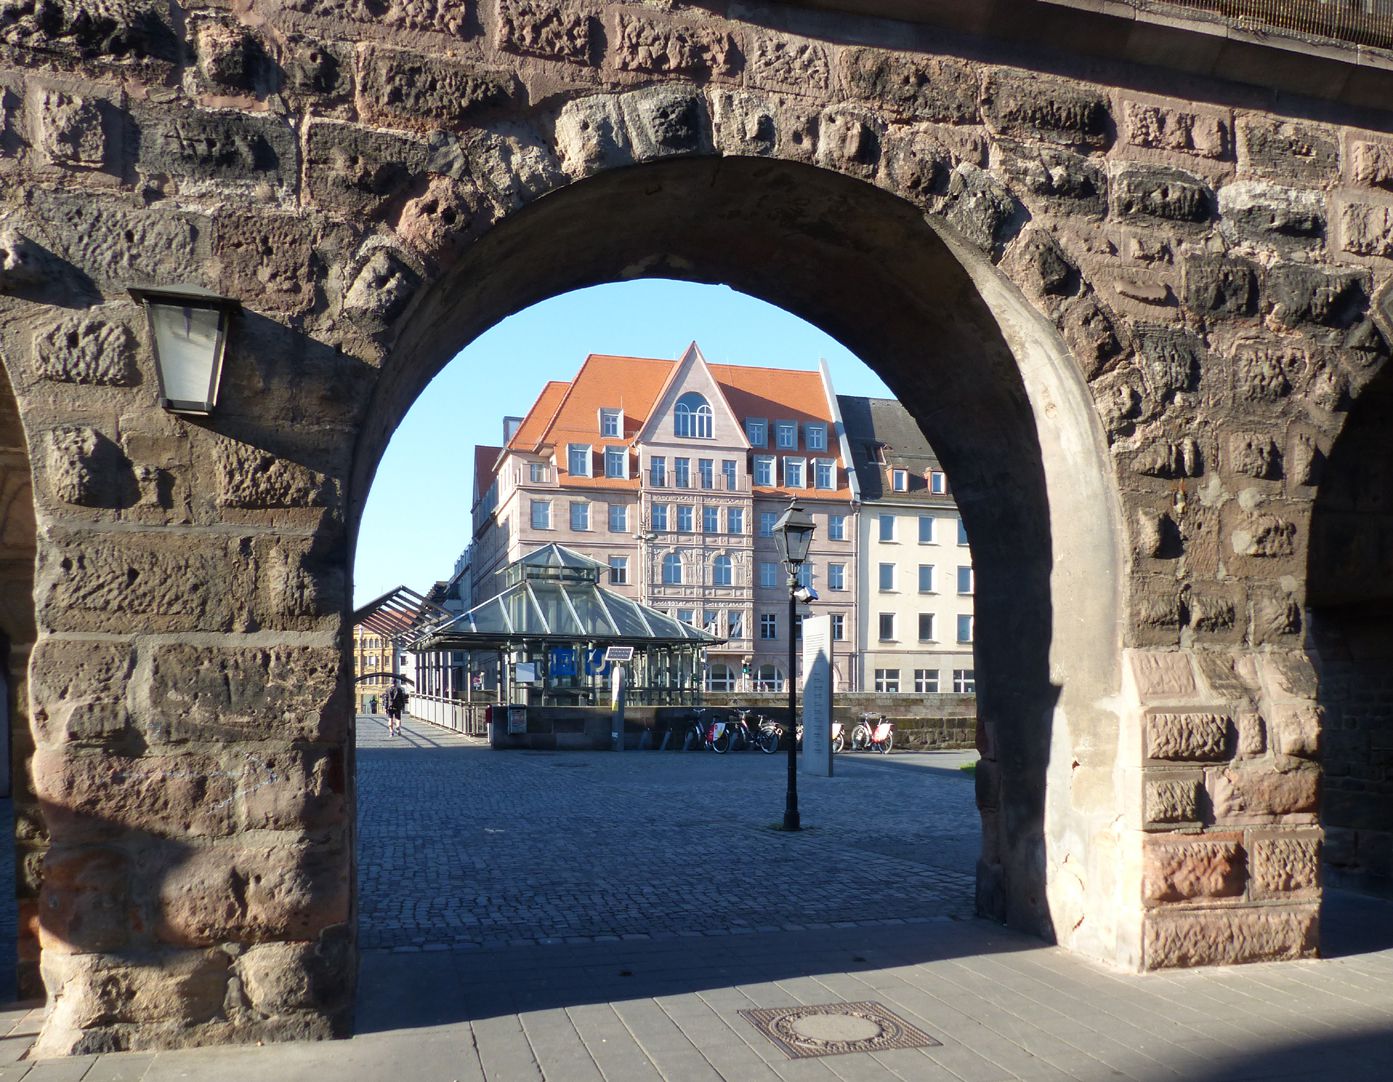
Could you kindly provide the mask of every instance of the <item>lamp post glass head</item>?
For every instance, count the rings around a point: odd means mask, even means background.
[[[130,289],[131,296],[145,307],[153,344],[162,407],[174,412],[207,415],[216,404],[231,314],[241,306],[235,301],[191,286],[174,289]]]
[[[800,506],[792,501],[774,525],[773,530],[784,562],[792,575],[806,561],[814,532],[814,523],[810,515]]]

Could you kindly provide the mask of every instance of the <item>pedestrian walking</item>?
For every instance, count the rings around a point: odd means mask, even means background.
[[[407,694],[401,684],[396,683],[386,692],[386,707],[388,719],[389,735],[397,736],[401,735],[401,724],[402,714],[407,702]]]

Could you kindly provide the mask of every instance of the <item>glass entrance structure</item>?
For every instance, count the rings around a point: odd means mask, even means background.
[[[692,704],[700,701],[704,650],[726,641],[599,585],[608,566],[553,543],[532,552],[505,568],[503,592],[427,632],[409,648],[417,654],[451,651],[487,652],[495,655],[501,701],[529,705],[610,705],[611,665],[625,665],[629,704]],[[606,661],[610,646],[633,647],[631,661]]]

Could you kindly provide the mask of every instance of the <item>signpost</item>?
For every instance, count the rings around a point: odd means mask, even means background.
[[[826,777],[832,776],[831,724],[832,719],[831,672],[831,622],[828,614],[802,619],[802,658],[803,680],[801,703],[804,728],[801,768],[803,773]]]

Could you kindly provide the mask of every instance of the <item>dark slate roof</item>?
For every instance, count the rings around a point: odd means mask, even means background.
[[[898,400],[839,395],[838,401],[864,503],[892,498],[898,501],[951,504],[951,497],[928,492],[927,470],[941,468],[939,460],[913,418]],[[905,492],[890,492],[887,466],[900,467],[907,470],[909,489]]]

